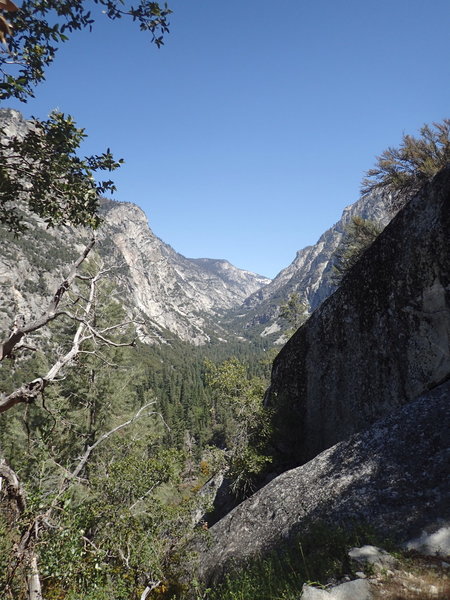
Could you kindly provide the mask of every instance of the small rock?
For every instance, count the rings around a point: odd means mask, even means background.
[[[356,577],[360,578],[361,579],[365,579],[367,576],[364,572],[360,571],[359,571],[355,573]]]
[[[304,584],[302,590],[301,600],[330,600],[330,594],[325,590],[317,588]]]
[[[384,550],[371,545],[366,545],[359,548],[352,548],[348,553],[350,558],[359,564],[363,565],[365,564],[369,564],[375,567],[382,568],[395,568],[399,562],[396,559]]]
[[[370,600],[373,598],[369,582],[363,579],[357,579],[339,585],[328,590],[320,589],[305,585],[303,586],[301,600]]]

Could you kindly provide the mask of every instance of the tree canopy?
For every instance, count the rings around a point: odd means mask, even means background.
[[[83,225],[96,228],[99,223],[97,212],[99,197],[106,192],[115,190],[114,184],[109,178],[96,183],[93,174],[100,170],[112,171],[119,167],[123,160],[115,160],[109,148],[103,153],[82,158],[77,155],[77,151],[82,141],[86,136],[83,129],[77,128],[72,117],[54,111],[46,121],[33,120],[28,125],[28,131],[24,136],[4,137],[0,144],[0,222],[16,233],[23,231],[25,227],[25,211],[31,211],[45,220],[49,227],[63,222],[75,225]]]
[[[29,96],[34,96],[34,86],[45,79],[45,69],[54,59],[59,46],[76,30],[91,29],[94,22],[92,15],[92,3],[85,0],[25,0],[19,10],[11,11],[10,2],[1,1],[0,8],[7,11],[7,26],[3,29],[7,43],[0,48],[0,99],[16,98],[25,102]],[[135,6],[125,0],[94,0],[94,3],[100,6],[109,19],[116,20],[124,17],[136,22],[141,30],[150,33],[151,39],[159,48],[163,43],[163,35],[169,31],[168,17],[172,11],[166,5],[162,6],[158,3],[141,0]]]
[[[391,147],[384,151],[377,159],[375,167],[367,172],[367,176],[362,183],[362,194],[377,190],[391,194],[391,207],[397,211],[411,195],[415,193],[440,170],[450,163],[450,119],[446,118],[440,123],[433,123],[432,126],[426,124],[421,128],[419,137],[404,135],[401,144],[396,148]]]
[[[102,194],[116,190],[110,178],[96,183],[94,176],[98,170],[113,171],[124,161],[115,160],[109,148],[103,153],[82,158],[77,155],[82,140],[86,137],[83,129],[77,127],[72,117],[54,111],[46,121],[32,120],[25,134],[2,135],[0,146],[0,221],[17,234],[25,229],[24,210],[33,212],[45,220],[49,227],[59,224],[84,225],[95,228],[99,223],[97,212],[99,199]],[[54,59],[59,47],[74,31],[93,27],[94,19],[91,14],[92,4],[86,1],[72,0],[25,0],[20,10],[9,0],[0,0],[0,8],[4,13],[0,18],[0,61],[0,99],[16,98],[23,102],[34,95],[34,87],[45,78],[45,69]],[[123,0],[93,0],[112,21],[126,16],[136,22],[141,30],[150,33],[151,39],[159,48],[163,43],[163,35],[168,32],[168,17],[171,12],[167,5],[141,0],[138,5],[132,5]]]

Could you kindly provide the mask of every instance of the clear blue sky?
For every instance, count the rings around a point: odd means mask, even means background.
[[[292,261],[297,250],[313,242],[339,218],[343,208],[358,199],[360,180],[386,146],[398,144],[403,133],[416,133],[421,124],[450,117],[450,1],[442,0],[168,0],[174,12],[165,45],[160,51],[131,22],[110,23],[104,15],[91,32],[78,33],[61,49],[47,76],[47,81],[36,89],[36,100],[19,106],[27,116],[45,117],[54,107],[71,114],[89,135],[84,152],[100,152],[108,146],[127,162],[115,176],[118,186],[117,199],[134,202],[145,210],[154,233],[187,257],[226,258],[237,266],[272,277]]]

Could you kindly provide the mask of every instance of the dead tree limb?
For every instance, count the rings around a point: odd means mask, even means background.
[[[67,291],[70,285],[77,276],[77,270],[94,244],[92,239],[92,246],[87,246],[83,254],[77,261],[72,269],[71,274],[58,289],[50,308],[39,321],[41,328],[55,318],[64,316],[78,324],[70,349],[61,357],[56,360],[47,373],[23,384],[8,395],[0,395],[0,413],[5,412],[20,403],[30,404],[34,402],[50,383],[56,380],[61,371],[81,353],[83,345],[89,341],[93,343],[100,342],[104,346],[119,347],[127,347],[134,346],[135,340],[128,342],[117,342],[104,334],[125,327],[134,322],[129,320],[123,322],[99,331],[94,327],[95,319],[95,301],[98,282],[109,273],[111,269],[100,270],[97,274],[87,279],[89,283],[89,294],[85,299],[80,295],[76,298],[82,302],[77,304],[80,315],[63,310],[57,310],[63,293]],[[19,330],[21,337],[27,332],[37,330],[36,321],[33,326],[24,327]],[[64,287],[64,292],[60,292]],[[14,348],[13,344],[10,351]]]
[[[20,535],[20,539],[15,546],[15,566],[12,571],[16,570],[17,565],[25,565],[28,574],[26,574],[29,600],[42,600],[42,595],[37,553],[35,548],[41,531],[52,526],[52,514],[60,506],[62,497],[74,481],[79,481],[79,476],[89,459],[93,451],[102,443],[115,433],[132,424],[141,417],[159,414],[153,411],[147,412],[145,411],[156,402],[152,401],[143,406],[128,420],[118,425],[98,438],[85,452],[72,472],[66,472],[61,482],[57,493],[48,507],[26,524],[26,528]],[[4,459],[0,459],[0,491],[3,490],[7,497],[16,507],[16,522],[18,522],[25,512],[27,505],[25,492],[15,471],[9,467]],[[83,538],[96,549],[95,545],[89,539]],[[2,485],[4,479],[6,485]]]
[[[81,265],[86,259],[93,247],[96,241],[95,237],[93,237],[73,265],[68,276],[60,285],[56,291],[46,311],[37,319],[27,325],[16,322],[9,337],[0,344],[0,362],[4,359],[12,356],[14,349],[25,336],[43,327],[52,321],[58,316],[57,309],[64,295],[70,287],[74,280],[78,274],[78,270]]]

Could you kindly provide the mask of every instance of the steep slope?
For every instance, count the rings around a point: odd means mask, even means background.
[[[286,301],[291,293],[296,292],[307,302],[310,312],[314,311],[336,288],[331,279],[333,268],[333,255],[343,237],[346,226],[350,223],[352,216],[357,216],[374,221],[384,226],[389,222],[390,218],[382,198],[373,193],[361,198],[356,202],[344,209],[341,219],[321,236],[316,244],[298,251],[294,261],[277,275],[271,283],[263,287],[247,298],[244,303],[231,317],[231,322],[236,329],[244,331],[248,335],[255,335],[270,336],[274,339],[279,338],[282,327],[277,318],[280,304]]]
[[[211,269],[207,260],[190,260],[177,253],[153,234],[141,209],[132,204],[107,201],[102,208],[104,222],[97,234],[96,252],[112,270],[110,276],[118,291],[117,296],[127,309],[145,321],[146,325],[140,332],[147,341],[167,338],[174,334],[182,340],[202,345],[212,337],[228,338],[228,334],[219,324],[224,311],[241,304],[249,293],[269,280],[238,269],[226,263],[227,268]],[[89,238],[91,232],[66,227],[48,230],[42,221],[30,217],[30,229],[25,235],[15,238],[5,230],[0,231],[4,251],[0,257],[0,284],[2,292],[2,312],[0,324],[3,328],[9,325],[14,314],[21,313],[27,317],[39,314],[44,297],[50,297],[56,286]]]
[[[106,202],[103,208],[105,223],[100,232],[100,238],[108,248],[108,254],[115,255],[126,267],[127,275],[122,281],[127,290],[129,302],[160,327],[168,330],[184,340],[202,344],[207,341],[210,333],[227,338],[228,334],[221,327],[219,322],[224,311],[242,303],[249,293],[268,283],[268,279],[246,271],[241,271],[226,261],[207,259],[188,259],[178,253],[154,235],[148,225],[146,217],[142,210],[133,204]]]
[[[274,361],[271,384],[265,401],[275,410],[276,433],[275,442],[284,462],[291,467],[309,460],[319,452],[359,430],[450,377],[450,167],[443,171],[401,210],[347,275],[339,289],[323,303],[289,341]]]

